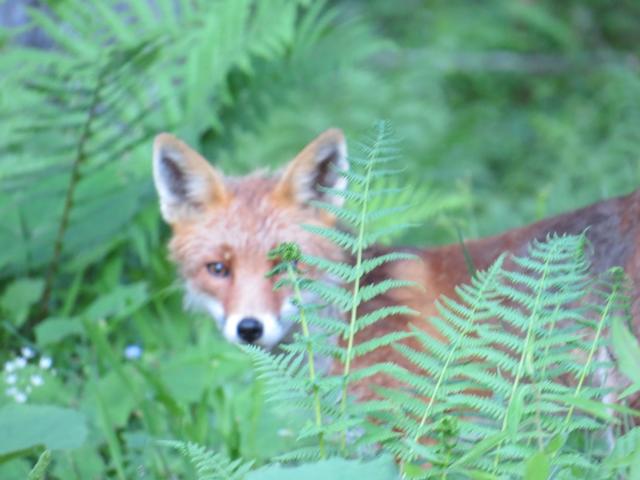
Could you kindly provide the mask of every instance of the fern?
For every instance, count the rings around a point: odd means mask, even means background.
[[[189,1],[150,3],[144,0],[91,2],[73,0],[52,4],[49,9],[29,9],[30,27],[39,28],[52,44],[48,50],[21,47],[19,43],[3,49],[0,71],[7,83],[0,97],[0,113],[5,120],[0,127],[0,150],[4,160],[0,166],[0,200],[4,223],[0,233],[2,275],[20,274],[46,268],[48,278],[41,304],[54,307],[59,299],[48,302],[54,283],[68,273],[58,267],[72,255],[83,265],[97,261],[127,238],[127,226],[154,200],[148,182],[148,140],[161,130],[174,130],[195,145],[203,138],[224,137],[237,125],[253,127],[265,116],[265,99],[280,98],[290,90],[292,83],[273,80],[273,72],[286,71],[289,80],[313,64],[316,72],[323,62],[310,62],[322,42],[332,38],[336,11],[319,1],[311,6],[309,0],[227,0],[219,2]],[[326,53],[332,62],[351,57],[335,50]],[[346,28],[340,27],[334,34],[344,36]],[[183,125],[198,125],[198,130],[184,129]]]
[[[375,183],[374,189],[377,194],[370,196],[370,210],[374,212],[379,210],[386,211],[393,209],[394,213],[377,219],[372,219],[376,229],[390,228],[389,234],[380,237],[379,242],[386,245],[403,238],[397,238],[403,233],[403,229],[397,230],[393,226],[399,224],[411,227],[430,224],[448,214],[457,212],[469,204],[469,196],[456,192],[445,192],[424,181],[418,182],[397,176],[389,176]]]
[[[284,244],[274,250],[271,254],[272,259],[281,259],[282,263],[276,267],[272,273],[278,273],[283,267],[286,272],[286,280],[276,286],[288,284],[293,288],[295,306],[299,307],[299,316],[303,337],[306,343],[306,355],[308,367],[308,375],[313,397],[313,407],[315,418],[315,426],[318,430],[318,440],[320,457],[324,459],[326,457],[323,427],[322,409],[319,389],[317,379],[313,346],[309,325],[304,307],[302,309],[303,301],[299,279],[296,273],[296,265],[302,256],[300,250],[293,244]]]
[[[597,359],[596,352],[605,347],[603,331],[622,310],[621,275],[616,271],[605,280],[592,281],[584,253],[585,237],[551,237],[545,242],[533,242],[526,257],[501,258],[488,270],[473,278],[471,285],[457,288],[460,301],[443,299],[438,307],[441,317],[428,320],[447,338],[443,344],[415,328],[415,334],[425,349],[418,351],[402,345],[396,346],[425,376],[406,372],[401,376],[423,400],[398,391],[386,392],[387,397],[396,403],[397,417],[391,420],[391,426],[404,432],[403,438],[390,440],[388,447],[407,462],[430,462],[435,466],[430,475],[466,474],[484,472],[499,476],[522,475],[526,460],[536,453],[543,454],[557,435],[564,439],[576,431],[591,432],[601,431],[613,418],[601,402],[608,389],[594,381],[597,371],[611,367]],[[550,464],[560,470],[576,467],[595,472],[602,452],[590,456],[578,455],[566,445],[548,456]],[[459,433],[452,447],[443,450],[443,444],[423,445],[420,440],[438,437],[443,419],[456,417]],[[576,381],[567,383],[560,380],[561,375],[572,377]]]
[[[601,400],[610,390],[598,379],[609,367],[597,354],[605,347],[605,332],[615,317],[628,314],[620,272],[614,271],[595,279],[585,258],[585,236],[551,236],[544,242],[533,242],[526,256],[501,256],[487,271],[476,273],[470,284],[457,287],[458,300],[442,298],[438,306],[440,317],[427,320],[446,338],[444,343],[417,327],[356,343],[356,333],[390,315],[414,313],[404,306],[388,306],[362,315],[358,307],[377,296],[409,283],[388,279],[373,284],[363,283],[364,276],[388,262],[413,258],[401,252],[372,256],[366,251],[387,227],[375,222],[402,209],[396,205],[370,213],[370,200],[385,195],[372,187],[374,180],[393,174],[394,153],[385,124],[380,124],[373,140],[363,149],[369,157],[352,159],[354,170],[344,173],[353,187],[341,194],[348,200],[344,207],[318,204],[337,217],[347,227],[339,230],[323,227],[308,228],[345,249],[352,261],[334,261],[306,255],[291,244],[282,246],[272,254],[282,261],[272,273],[284,275],[276,284],[293,289],[302,331],[278,356],[247,346],[272,400],[308,411],[312,420],[298,432],[300,448],[279,457],[285,461],[303,461],[335,454],[347,456],[369,451],[376,444],[382,444],[402,460],[408,473],[416,465],[430,463],[433,467],[417,476],[479,475],[500,476],[522,475],[535,458],[561,472],[576,469],[592,472],[606,454],[602,432],[615,418]],[[382,373],[404,383],[409,389],[378,389],[384,399],[357,403],[349,398],[350,387]],[[353,372],[354,359],[391,344],[415,366],[413,373],[393,364],[375,364]],[[570,445],[575,433],[591,436],[599,446],[581,454]],[[340,362],[327,374],[316,370],[316,358],[326,355]],[[338,283],[306,277],[297,263],[332,276]],[[401,342],[412,335],[422,346],[417,350]],[[317,300],[315,304],[303,303],[309,293]],[[331,315],[328,306],[348,321]]]
[[[163,441],[159,444],[177,449],[183,456],[187,458],[194,468],[197,475],[197,480],[243,480],[252,467],[252,463],[239,460],[230,460],[225,454],[211,452],[204,447],[191,442]]]
[[[408,307],[392,306],[364,314],[359,310],[362,304],[395,288],[413,285],[409,282],[390,279],[364,284],[364,277],[385,263],[413,258],[410,254],[399,252],[372,256],[365,252],[385,228],[369,228],[376,220],[396,212],[396,205],[371,211],[368,201],[381,193],[372,187],[373,183],[397,172],[394,167],[396,149],[387,125],[379,123],[372,139],[361,147],[364,156],[350,158],[354,170],[341,172],[353,187],[347,192],[329,190],[332,194],[344,196],[348,201],[343,208],[319,202],[316,206],[326,209],[342,222],[344,229],[340,230],[311,226],[304,227],[342,247],[352,260],[335,261],[303,254],[290,245],[284,245],[274,251],[273,256],[282,260],[273,273],[285,275],[277,282],[278,287],[289,286],[294,293],[301,330],[292,343],[283,347],[284,353],[275,356],[252,347],[246,348],[256,364],[260,376],[266,380],[270,399],[280,402],[284,401],[313,412],[314,421],[299,432],[299,439],[318,438],[318,449],[305,449],[287,454],[285,458],[289,460],[334,454],[349,455],[354,442],[347,440],[363,427],[365,417],[387,407],[383,401],[354,404],[348,397],[351,386],[387,369],[387,365],[375,365],[359,371],[352,370],[354,360],[375,350],[407,337],[408,332],[395,332],[357,345],[354,338],[359,331],[391,315],[414,313]],[[331,357],[342,366],[322,375],[316,373],[315,356]],[[306,277],[295,265],[298,260],[308,268],[323,272],[338,282]],[[303,299],[311,294],[319,303],[312,305],[304,304]],[[364,448],[368,440],[361,440],[358,448]]]

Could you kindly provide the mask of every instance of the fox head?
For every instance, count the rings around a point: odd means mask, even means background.
[[[283,242],[296,242],[306,254],[337,260],[342,256],[341,250],[330,242],[305,230],[302,225],[334,226],[336,218],[312,205],[314,199],[340,206],[344,199],[334,192],[346,189],[347,181],[339,172],[348,168],[345,138],[339,129],[331,129],[324,132],[303,149],[284,169],[272,175],[260,172],[241,177],[227,177],[190,147],[172,135],[164,133],[157,136],[154,143],[153,174],[163,219],[173,228],[168,250],[186,282],[187,303],[204,309],[213,317],[224,335],[231,342],[257,344],[271,349],[286,335],[291,326],[295,307],[291,300],[291,292],[286,289],[273,290],[276,279],[266,277],[275,264],[267,256],[269,251]]]

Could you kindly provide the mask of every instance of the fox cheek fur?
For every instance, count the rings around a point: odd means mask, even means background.
[[[347,170],[346,145],[342,132],[332,128],[323,133],[302,150],[283,170],[273,175],[259,172],[243,177],[227,177],[196,152],[174,136],[164,133],[157,136],[154,143],[153,174],[163,219],[173,228],[169,249],[186,283],[186,305],[205,310],[213,317],[227,340],[237,343],[254,343],[271,349],[285,337],[291,326],[295,308],[286,289],[274,291],[274,279],[265,277],[274,265],[267,258],[268,251],[286,241],[296,242],[306,253],[336,260],[344,256],[339,248],[327,241],[306,231],[301,225],[335,226],[335,218],[312,204],[314,200],[341,206],[342,197],[328,193],[325,189],[344,190],[348,184],[338,170]]]

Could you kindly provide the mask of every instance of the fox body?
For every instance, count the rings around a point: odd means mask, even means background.
[[[342,197],[329,193],[346,188],[346,182],[338,170],[348,168],[345,139],[338,129],[330,129],[311,142],[282,170],[271,175],[262,171],[238,178],[226,177],[196,152],[170,134],[159,134],[154,143],[154,177],[163,217],[172,227],[173,234],[169,249],[186,283],[188,303],[209,311],[229,342],[252,343],[272,348],[285,338],[293,323],[291,318],[295,311],[290,292],[285,289],[273,290],[275,279],[265,276],[273,266],[266,253],[284,241],[295,241],[306,253],[331,259],[348,261],[339,247],[303,229],[302,224],[334,226],[337,220],[325,211],[315,208],[309,201],[320,200],[340,205]],[[528,243],[535,239],[543,239],[550,233],[579,234],[586,231],[592,247],[590,255],[594,272],[602,272],[614,266],[623,266],[632,283],[633,334],[640,336],[640,216],[640,190],[623,197],[606,200],[584,208],[495,236],[458,245],[424,249],[408,249],[418,258],[385,264],[370,274],[368,281],[393,278],[413,281],[423,288],[402,288],[393,290],[361,307],[365,311],[389,304],[403,304],[417,310],[424,319],[436,314],[435,300],[441,295],[456,298],[455,286],[470,280],[465,253],[470,256],[476,269],[485,269],[505,251],[520,255],[525,254]],[[415,317],[396,316],[385,319],[358,333],[356,341],[363,341],[393,331],[408,329],[409,323],[414,323],[439,339],[440,333],[426,321],[416,321]],[[374,361],[391,361],[407,365],[402,356],[389,348],[382,348],[358,359],[354,367],[360,367]],[[390,380],[380,376],[373,381],[383,385]],[[384,248],[373,247],[377,254]],[[611,382],[623,381],[612,377]]]

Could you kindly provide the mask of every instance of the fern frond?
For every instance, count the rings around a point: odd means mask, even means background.
[[[469,285],[457,288],[458,299],[442,299],[437,305],[440,317],[428,320],[445,338],[444,342],[427,335],[416,326],[412,332],[423,348],[417,349],[400,344],[395,347],[421,374],[402,371],[395,376],[411,389],[403,393],[385,391],[385,397],[394,405],[392,425],[405,433],[401,439],[391,438],[389,448],[406,461],[430,462],[436,466],[434,473],[442,472],[463,474],[471,469],[499,476],[522,475],[524,462],[557,435],[601,430],[604,422],[614,421],[601,400],[609,389],[593,380],[596,370],[611,367],[596,358],[596,351],[605,347],[602,333],[612,318],[624,311],[626,303],[616,274],[594,280],[585,256],[585,236],[551,236],[544,242],[533,242],[526,257],[502,258],[486,272],[479,272]],[[443,458],[441,448],[422,445],[420,438],[437,438],[439,421],[444,415],[456,417],[459,429],[455,444]],[[595,472],[597,459],[572,454],[566,449],[548,458],[560,470],[578,464]],[[474,451],[483,451],[482,455],[470,455]],[[573,376],[574,382],[562,380]]]
[[[252,462],[246,462],[242,460],[232,460],[222,453],[218,452],[213,452],[200,445],[191,442],[161,441],[160,444],[166,446],[176,449],[185,457],[188,459],[196,471],[198,480],[243,480],[252,467]]]
[[[285,275],[275,283],[278,288],[285,286],[295,291],[301,334],[294,334],[293,342],[282,347],[283,352],[276,356],[250,347],[244,347],[253,360],[259,377],[266,382],[268,398],[309,410],[315,419],[298,432],[298,439],[308,441],[317,436],[321,447],[315,453],[305,448],[289,453],[286,458],[297,459],[322,456],[333,453],[348,454],[348,445],[357,443],[361,449],[366,442],[354,431],[361,430],[368,415],[380,415],[391,406],[387,401],[355,403],[349,399],[350,386],[355,382],[364,382],[373,375],[396,375],[398,368],[386,363],[375,364],[361,370],[351,371],[355,360],[381,348],[388,347],[411,336],[412,332],[393,332],[359,343],[354,340],[357,333],[390,316],[416,314],[411,308],[391,305],[372,311],[361,312],[361,305],[394,289],[415,287],[415,283],[391,279],[374,282],[368,276],[387,263],[416,259],[410,252],[367,253],[370,225],[387,215],[392,215],[404,210],[403,206],[397,205],[374,212],[369,207],[370,195],[381,200],[384,195],[372,188],[374,180],[395,171],[391,164],[395,159],[387,125],[382,123],[377,126],[371,149],[366,147],[363,157],[352,159],[353,170],[339,172],[350,181],[350,189],[345,192],[334,190],[331,194],[349,199],[343,207],[315,202],[315,207],[324,209],[341,221],[343,229],[315,226],[303,226],[309,231],[334,243],[346,251],[347,260],[337,261],[299,253],[300,270],[287,260],[288,245],[275,249],[273,258],[277,257],[282,262],[272,270],[273,274]],[[319,376],[314,370],[314,358],[319,355],[328,356],[343,366],[340,373],[335,367],[330,374]],[[300,292],[314,298],[312,306],[303,304]],[[346,315],[347,319],[331,318],[326,309]],[[309,325],[322,329],[324,333],[318,334],[309,332]],[[308,371],[302,364],[302,359],[308,362]],[[384,189],[386,194],[392,194],[394,189]],[[311,271],[315,278],[304,277]]]

